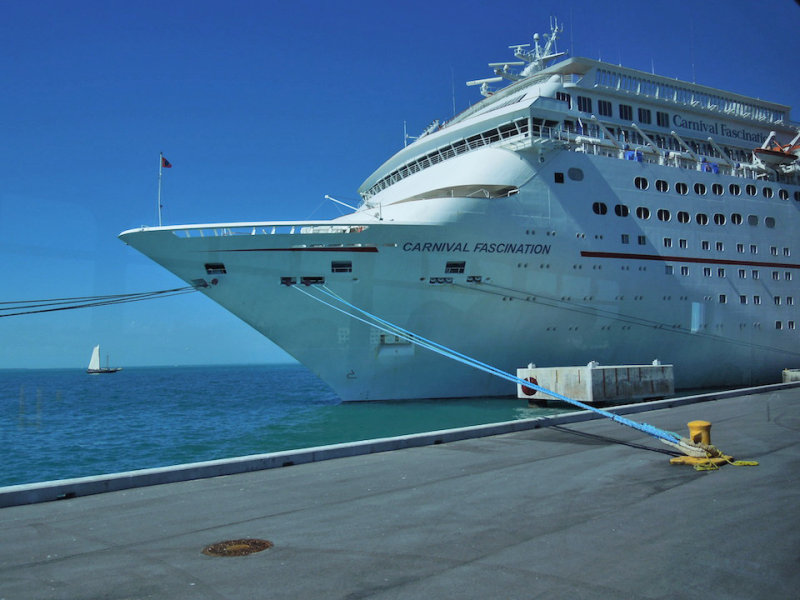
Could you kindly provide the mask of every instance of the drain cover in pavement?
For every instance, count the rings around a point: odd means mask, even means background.
[[[262,551],[272,547],[273,543],[267,540],[257,539],[240,539],[225,541],[209,545],[202,550],[202,553],[211,556],[243,556]]]

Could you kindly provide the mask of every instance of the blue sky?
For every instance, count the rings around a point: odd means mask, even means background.
[[[480,99],[477,89],[464,87],[465,81],[491,75],[486,63],[510,59],[508,45],[530,42],[533,32],[546,32],[551,15],[566,24],[559,50],[658,73],[799,107],[800,8],[793,0],[673,2],[516,1],[285,2],[237,0],[103,1],[0,0],[0,82],[0,249],[3,267],[0,302],[150,291],[179,287],[179,280],[119,241],[116,234],[133,227],[156,224],[158,156],[161,150],[174,166],[164,174],[164,224],[333,217],[341,212],[324,194],[355,203],[359,184],[403,143],[403,122],[415,134],[435,118],[446,119],[472,103]],[[116,306],[0,319],[0,368],[84,367],[94,344],[100,342],[114,363],[123,366],[284,362],[292,360],[264,338],[200,294]]]

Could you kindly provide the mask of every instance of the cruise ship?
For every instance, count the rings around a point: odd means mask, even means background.
[[[559,26],[526,45],[512,46],[509,62],[489,64],[493,76],[473,81],[476,103],[447,122],[434,121],[421,135],[382,164],[360,187],[361,204],[346,216],[324,221],[267,221],[146,227],[121,232],[120,238],[246,322],[315,373],[345,401],[514,395],[515,385],[420,347],[414,338],[431,340],[509,373],[527,365],[642,364],[657,360],[674,365],[676,388],[704,388],[762,384],[779,380],[781,370],[800,363],[800,262],[797,258],[800,223],[800,131],[787,106],[556,51]],[[327,294],[412,333],[403,336],[336,307]]]

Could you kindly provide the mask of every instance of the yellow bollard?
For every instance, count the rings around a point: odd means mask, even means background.
[[[710,451],[708,457],[701,457],[683,456],[670,459],[670,464],[683,464],[692,465],[698,470],[717,469],[720,465],[733,461],[733,457],[718,453],[720,452],[712,447],[713,455]],[[688,440],[695,444],[701,444],[705,446],[711,446],[710,435],[711,423],[703,420],[697,420],[688,423],[689,435]]]
[[[696,420],[697,421],[692,421],[687,424],[689,429],[689,437],[693,443],[701,443],[705,445],[711,445],[710,436],[711,423],[706,421]]]

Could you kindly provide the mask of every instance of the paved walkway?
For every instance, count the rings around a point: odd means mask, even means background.
[[[670,465],[666,455],[609,442],[605,438],[667,449],[639,432],[602,420],[253,472],[0,509],[0,600],[63,599],[295,599],[566,598],[570,599],[741,598],[798,599],[800,587],[800,388],[794,388],[641,413],[632,418],[682,433],[688,420],[711,420],[713,443],[736,458],[760,461],[760,467],[725,467],[715,472],[696,472],[691,467]],[[273,548],[244,557],[210,557],[200,551],[209,544],[242,538],[263,538],[275,543]]]

